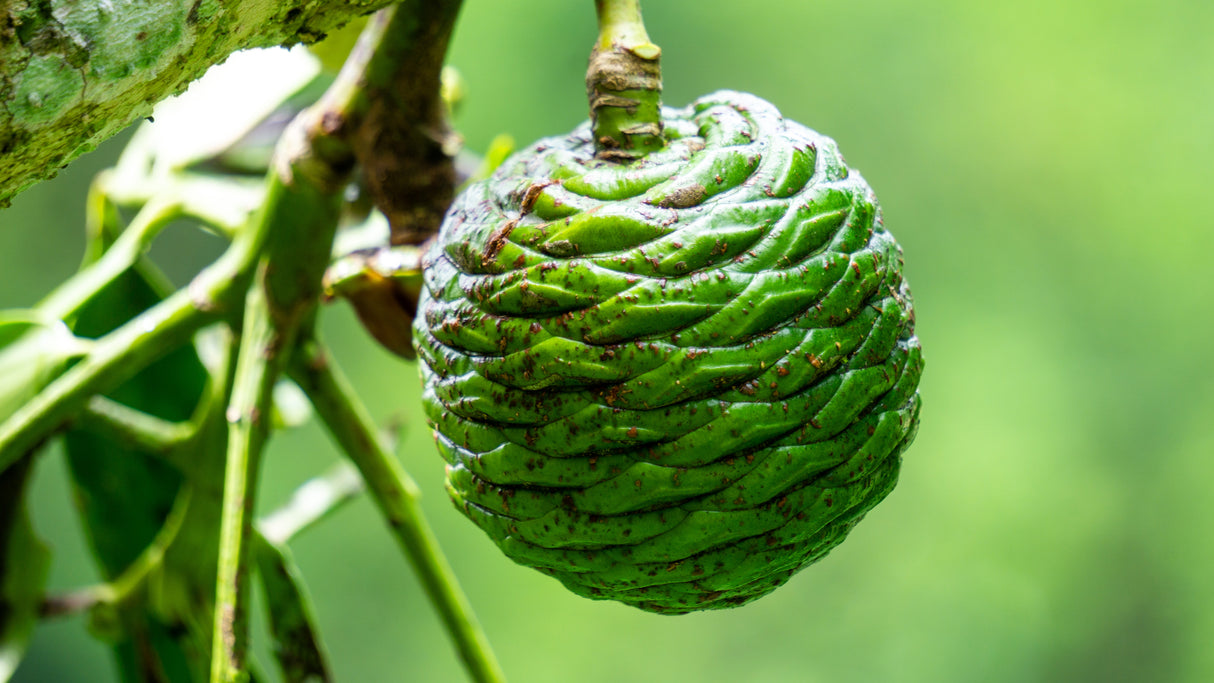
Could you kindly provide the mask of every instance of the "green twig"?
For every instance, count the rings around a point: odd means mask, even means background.
[[[463,142],[447,123],[447,107],[441,96],[441,69],[461,5],[461,0],[405,0],[395,7],[382,11],[370,20],[364,38],[379,38],[375,51],[366,63],[357,87],[364,94],[351,140],[370,196],[389,220],[392,244],[420,244],[436,232],[454,195],[456,180],[454,157]]]
[[[301,345],[289,368],[290,375],[305,391],[335,440],[360,471],[370,493],[421,581],[424,589],[444,624],[473,680],[483,683],[504,681],[504,675],[478,622],[421,511],[417,486],[393,456],[385,450],[377,437],[373,422],[347,381],[318,342],[314,340]]]
[[[166,551],[176,539],[189,507],[191,495],[189,487],[182,487],[167,518],[154,539],[130,565],[111,581],[79,589],[65,594],[47,597],[42,606],[42,617],[63,616],[103,606],[115,608],[125,602],[133,599],[146,587],[149,577],[163,566]]]
[[[96,176],[90,186],[86,209],[86,240],[83,258],[77,273],[72,280],[82,277],[98,261],[103,258],[111,247],[119,241],[127,227],[119,211],[120,201],[114,196],[112,179],[117,171],[109,169]],[[155,231],[144,237],[140,252],[129,267],[150,285],[159,298],[167,297],[175,288],[169,279],[151,260],[146,253],[153,239],[162,230],[162,225],[155,225]],[[139,207],[141,215],[152,204],[152,213],[160,206],[173,208],[175,213],[184,213],[185,209],[181,202],[167,195],[150,194],[139,201],[130,205]],[[141,232],[138,225],[132,225],[134,233]],[[137,224],[141,220],[138,213],[133,221]],[[113,268],[112,273],[117,274],[121,270]]]
[[[267,234],[263,268],[249,300],[229,417],[235,423],[230,432],[221,531],[211,675],[212,683],[226,683],[247,677],[244,660],[247,628],[244,589],[247,566],[247,540],[261,444],[265,437],[264,417],[270,412],[270,393],[281,362],[293,347],[296,332],[310,328],[337,223],[341,195],[355,160],[356,152],[384,123],[376,114],[385,110],[384,94],[397,80],[396,75],[419,68],[402,56],[413,54],[412,46],[433,36],[415,26],[423,9],[411,6],[412,13],[389,10],[372,19],[337,79],[317,104],[300,114],[279,140],[270,172],[264,210],[259,219]],[[420,7],[458,5],[458,1],[445,0]],[[440,63],[449,30],[441,36]],[[375,175],[375,169],[365,168],[367,176]],[[433,91],[438,96],[437,70]]]
[[[245,661],[247,645],[247,559],[257,478],[262,447],[267,436],[273,388],[278,376],[281,340],[272,322],[263,290],[255,285],[249,294],[232,392],[227,414],[229,428],[220,534],[211,672],[211,682],[231,683],[247,680]]]
[[[45,388],[28,403],[0,424],[0,471],[40,443],[72,416],[80,412],[91,396],[108,391],[173,349],[186,343],[199,328],[243,310],[243,296],[267,239],[272,222],[256,219],[214,263],[196,277],[187,288],[176,292],[97,341],[87,356]]]
[[[288,127],[278,143],[268,176],[265,204],[255,220],[256,232],[265,235],[260,267],[247,299],[236,370],[227,416],[230,423],[220,537],[210,682],[227,683],[246,680],[248,543],[262,446],[267,436],[274,388],[300,331],[311,327],[340,214],[342,195],[355,162],[346,141],[335,136],[358,91],[347,86],[344,74],[317,104],[301,113]]]
[[[113,388],[171,350],[187,342],[197,329],[218,319],[225,308],[209,298],[194,299],[188,291],[179,291],[96,342],[87,356],[45,388],[0,425],[0,470],[5,468],[56,430],[63,422],[83,408],[91,396]],[[231,281],[240,282],[238,273],[232,273]]]
[[[597,158],[622,162],[641,158],[664,145],[660,108],[661,85],[660,62],[660,48],[649,40],[642,21],[639,0],[595,0],[600,32],[591,54],[586,80]]]
[[[86,235],[85,253],[79,270],[83,270],[103,256],[105,251],[123,230],[124,226],[117,203],[112,195],[109,185],[113,169],[107,169],[95,176],[89,188],[86,201],[85,225]],[[152,198],[148,197],[141,204],[147,204]]]
[[[77,426],[92,432],[111,442],[128,446],[132,449],[164,458],[176,465],[180,465],[174,457],[175,453],[198,435],[199,425],[193,421],[172,422],[133,408],[103,396],[93,396],[75,422]]]
[[[259,574],[265,592],[269,630],[274,652],[282,671],[284,683],[331,683],[334,679],[327,663],[327,657],[321,642],[313,608],[298,568],[285,544],[275,544],[262,533],[254,534],[254,553]]]
[[[56,318],[67,319],[121,274],[132,267],[148,249],[154,239],[165,226],[182,214],[179,202],[168,200],[153,200],[142,208],[128,227],[97,261],[84,268],[57,288],[38,305],[39,309]]]

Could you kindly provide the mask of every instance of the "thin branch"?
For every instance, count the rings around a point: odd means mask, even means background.
[[[104,170],[94,177],[90,185],[86,200],[85,229],[86,237],[85,252],[79,270],[83,270],[101,258],[112,243],[123,232],[124,224],[118,206],[109,189],[109,178],[112,170]]]
[[[419,244],[435,234],[454,195],[456,183],[455,156],[463,142],[447,122],[447,107],[441,96],[441,75],[443,63],[462,0],[405,0],[397,6],[384,11],[372,19],[368,31],[381,31],[389,37],[366,66],[364,79],[359,85],[365,96],[366,107],[357,123],[352,140],[370,195],[389,220],[393,244]]]
[[[478,622],[422,513],[417,485],[378,440],[373,422],[347,381],[318,342],[312,341],[301,345],[289,368],[290,375],[305,391],[333,437],[360,472],[392,533],[419,577],[426,593],[455,644],[460,656],[473,680],[483,683],[504,681],[504,675]]]
[[[320,101],[297,116],[279,139],[268,176],[265,202],[256,219],[256,232],[265,234],[260,268],[248,296],[235,377],[227,415],[230,423],[220,533],[210,683],[233,683],[247,679],[247,586],[249,542],[262,445],[267,437],[274,386],[302,329],[311,329],[340,214],[342,194],[354,166],[354,157],[347,139],[345,124],[365,106],[359,86],[363,66],[388,36],[363,37],[347,65]]]
[[[262,448],[267,437],[273,389],[280,367],[278,350],[284,343],[273,323],[264,292],[258,285],[250,289],[231,398],[227,414],[229,425],[220,534],[211,671],[211,682],[233,683],[247,679],[245,660],[247,645],[247,584],[249,545],[257,479]]]
[[[172,422],[133,408],[103,396],[93,396],[75,422],[77,426],[99,435],[111,442],[128,446],[132,449],[164,458],[179,466],[172,454],[196,437],[199,431],[199,425],[192,421]]]
[[[48,619],[69,616],[88,611],[107,600],[112,591],[108,584],[99,584],[75,590],[65,593],[46,596],[41,606],[40,617]]]
[[[282,671],[284,683],[331,683],[334,679],[327,662],[327,658],[320,638],[313,607],[307,594],[301,574],[286,546],[274,543],[258,532],[254,537],[254,551],[259,574],[265,593],[270,635],[274,653]]]
[[[321,282],[339,219],[342,193],[353,166],[353,158],[342,140],[331,138],[326,100],[303,112],[290,124],[278,144],[267,182],[266,202],[256,221],[265,238],[261,265],[247,298],[238,359],[227,416],[230,424],[220,534],[211,670],[211,683],[229,683],[246,679],[248,542],[262,447],[268,434],[274,387],[301,328],[310,328],[321,291]]]
[[[356,469],[347,462],[340,462],[324,474],[307,481],[298,488],[287,503],[255,522],[255,531],[269,545],[280,546],[328,516],[366,490]],[[143,584],[162,560],[179,527],[178,517],[171,517],[166,523],[167,533],[161,533],[129,568],[111,582],[97,584],[45,597],[41,612],[43,619],[67,616],[90,610],[102,604],[115,604],[126,599]],[[152,445],[163,446],[170,441],[181,443],[196,435],[196,430],[188,423],[170,423],[102,397],[94,397],[79,424],[95,430],[112,430],[119,439],[139,440],[141,450],[152,451]]]
[[[321,277],[328,261],[337,222],[340,197],[357,155],[367,164],[373,157],[355,152],[367,149],[367,134],[405,115],[391,110],[402,95],[392,89],[407,86],[408,95],[432,93],[440,107],[437,66],[432,89],[423,81],[412,82],[401,74],[426,71],[425,64],[417,64],[410,56],[436,54],[440,66],[459,0],[440,0],[425,4],[413,3],[382,12],[371,20],[337,79],[317,104],[301,113],[288,127],[277,146],[269,177],[264,211],[259,215],[267,235],[263,266],[246,308],[245,327],[229,416],[234,425],[230,431],[213,633],[211,683],[227,683],[244,678],[247,622],[244,578],[247,572],[249,520],[265,426],[257,417],[269,415],[271,388],[283,357],[292,349],[296,332],[311,326],[313,309],[321,292]],[[434,7],[451,13],[437,34],[430,30],[426,21]],[[453,178],[446,178],[446,191],[453,187]],[[425,150],[405,149],[405,153],[418,154]],[[416,117],[408,125],[417,127]]]
[[[163,566],[165,553],[177,538],[190,504],[191,490],[187,485],[178,493],[168,517],[151,543],[117,576],[109,582],[92,585],[63,594],[47,597],[43,603],[41,613],[44,618],[63,616],[93,609],[101,605],[117,606],[124,602],[135,598],[138,593],[146,587],[148,579]]]
[[[0,425],[0,471],[56,431],[69,418],[80,411],[92,396],[113,388],[171,350],[187,342],[196,330],[219,319],[227,307],[210,297],[194,298],[189,291],[182,290],[164,300],[96,342],[87,356],[55,380]],[[242,279],[237,269],[228,279],[228,283],[240,283]]]
[[[661,79],[660,66],[660,49],[650,41],[642,22],[639,0],[595,0],[600,32],[591,54],[586,80],[596,152],[600,159],[623,162],[641,158],[664,145],[660,112]]]
[[[81,410],[91,396],[108,391],[173,349],[187,342],[199,328],[243,310],[243,296],[275,223],[262,215],[262,220],[256,220],[234,240],[224,254],[194,279],[187,288],[176,292],[97,341],[87,356],[45,388],[28,403],[0,424],[0,471],[61,427],[64,421]],[[297,207],[300,213],[276,217],[284,225],[315,218],[315,203],[304,201]],[[271,191],[286,196],[292,193],[271,182]],[[326,185],[323,193],[334,191]],[[275,200],[268,195],[267,206]],[[322,246],[327,251],[329,241]]]
[[[322,475],[308,480],[298,487],[284,505],[261,518],[258,523],[258,527],[269,542],[276,545],[284,544],[300,533],[328,516],[363,492],[365,487],[355,468],[346,462],[340,462]]]
[[[162,229],[181,214],[181,204],[172,200],[154,199],[143,206],[127,228],[98,260],[83,269],[59,286],[38,305],[39,309],[56,318],[67,319],[124,272],[131,268],[150,247],[152,242]]]

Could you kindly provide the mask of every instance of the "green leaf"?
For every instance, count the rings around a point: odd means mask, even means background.
[[[29,520],[25,491],[32,460],[26,456],[0,475],[0,683],[8,681],[18,666],[27,648],[38,617],[51,557],[50,551],[35,535]]]
[[[74,428],[65,433],[65,444],[72,473],[78,490],[87,532],[107,577],[112,577],[134,561],[159,530],[172,505],[181,478],[179,473],[159,458],[98,438],[84,428]],[[165,420],[174,421],[189,420],[206,384],[207,374],[191,345],[175,350],[107,395],[112,399]],[[138,271],[130,271],[117,279],[81,310],[75,322],[76,333],[90,337],[106,334],[160,299],[152,284]]]
[[[259,533],[254,548],[258,571],[265,589],[271,635],[274,642],[274,651],[285,681],[289,683],[332,680],[315,624],[314,612],[301,575],[287,547],[272,543]]]
[[[64,433],[64,445],[84,530],[105,579],[113,579],[136,560],[162,529],[181,487],[182,475],[163,459],[132,446],[116,443],[80,424]],[[119,636],[113,643],[121,680],[137,683],[152,680],[188,681],[205,679],[205,649],[191,643],[191,633],[179,623],[168,623],[140,599],[121,604],[117,624]],[[189,420],[207,384],[208,374],[191,344],[175,350],[108,394],[109,398],[168,421]],[[77,335],[95,337],[109,332],[160,300],[166,291],[154,270],[142,265],[119,276],[79,311],[73,324]],[[166,585],[191,584],[192,578],[164,577]],[[205,595],[210,586],[189,586]]]

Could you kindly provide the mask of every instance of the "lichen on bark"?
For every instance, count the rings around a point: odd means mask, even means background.
[[[389,0],[285,0],[274,2],[252,0],[6,0],[0,3],[0,208],[27,186],[54,175],[60,168],[141,117],[149,115],[155,102],[181,91],[210,67],[240,49],[316,42],[354,18],[390,4]]]

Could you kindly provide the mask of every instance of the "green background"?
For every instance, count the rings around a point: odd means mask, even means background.
[[[1214,3],[1191,0],[1030,0],[1019,2],[860,0],[849,2],[647,2],[645,13],[651,36],[664,50],[665,100],[677,106],[721,87],[750,91],[775,103],[787,115],[831,136],[878,191],[888,226],[903,245],[927,362],[922,425],[897,489],[831,555],[767,598],[739,610],[671,618],[574,597],[551,579],[511,563],[450,506],[442,489],[442,468],[420,416],[416,370],[374,347],[340,304],[325,312],[327,334],[377,418],[405,425],[400,456],[426,492],[424,506],[511,679],[516,682],[727,681],[1214,681],[1214,375],[1210,352],[1214,326],[1214,171]],[[310,586],[339,681],[459,681],[463,675],[432,611],[369,503],[362,499],[292,543]],[[590,0],[467,0],[450,57],[466,78],[468,98],[457,122],[473,151],[504,131],[521,143],[568,130],[585,116],[583,71],[595,24]],[[0,307],[30,305],[73,270],[81,252],[84,191],[90,176],[117,157],[118,140],[22,195],[0,217]],[[72,510],[60,455],[52,450],[39,462],[34,523],[56,549],[50,584],[58,591],[95,580]],[[114,676],[105,648],[88,637],[82,617],[41,626],[18,682],[107,681]],[[263,499],[270,506],[337,456],[319,428],[311,426],[275,438],[264,470]],[[156,253],[185,278],[220,246],[176,232]]]

